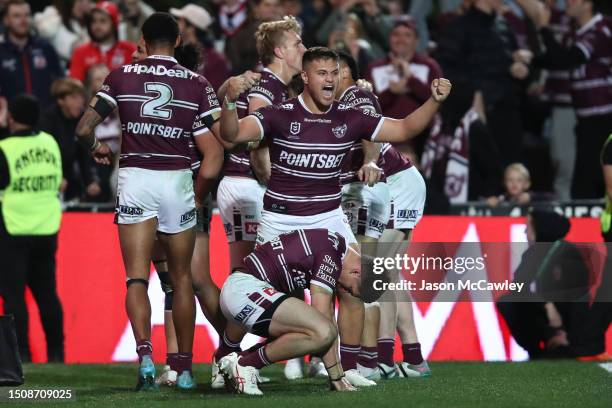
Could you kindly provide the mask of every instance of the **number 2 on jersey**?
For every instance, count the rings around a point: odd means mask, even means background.
[[[150,117],[158,119],[169,120],[172,116],[172,109],[163,109],[163,107],[170,103],[173,98],[173,91],[171,87],[163,83],[155,82],[145,82],[144,87],[145,93],[155,93],[156,95],[151,99],[143,103],[141,107],[141,116],[146,117]]]

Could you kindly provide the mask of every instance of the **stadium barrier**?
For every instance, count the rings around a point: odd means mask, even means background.
[[[107,213],[66,212],[63,217],[59,240],[57,271],[58,291],[63,305],[66,358],[67,363],[105,363],[136,360],[135,343],[124,308],[125,281],[116,228],[113,224],[113,214]],[[419,303],[416,308],[415,318],[424,354],[429,360],[455,360],[518,361],[526,359],[526,353],[513,341],[503,320],[492,303],[476,302],[439,302],[435,303]],[[525,242],[524,218],[509,217],[425,216],[415,231],[414,240],[420,242]],[[211,236],[211,270],[214,281],[220,285],[228,274],[228,249],[220,217],[213,215]],[[152,306],[154,357],[159,363],[165,360],[165,350],[163,327],[163,294],[156,274],[152,272],[149,289]],[[196,362],[209,362],[219,340],[214,331],[199,311],[197,318],[194,358]],[[575,242],[601,242],[598,220],[590,217],[573,218],[568,239]],[[46,362],[46,347],[35,303],[28,292],[28,303],[31,319],[30,335],[34,362]],[[608,334],[608,352],[612,352],[612,329]],[[396,358],[400,357],[401,347],[396,347]],[[244,340],[253,343],[255,337]]]

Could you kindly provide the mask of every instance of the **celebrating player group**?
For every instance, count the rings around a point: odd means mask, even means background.
[[[376,385],[376,380],[398,376],[430,376],[429,366],[422,358],[408,293],[403,299],[365,304],[362,298],[361,248],[376,248],[375,242],[386,242],[393,251],[403,251],[421,217],[425,200],[425,184],[417,169],[392,146],[407,141],[424,130],[452,89],[449,81],[440,77],[431,83],[431,97],[413,113],[401,120],[382,117],[377,99],[360,77],[353,57],[324,47],[304,48],[300,26],[293,16],[261,24],[255,36],[262,69],[230,78],[217,91],[195,70],[193,50],[180,45],[179,25],[169,13],[154,13],[143,23],[141,43],[130,64],[111,71],[77,126],[77,136],[98,163],[110,164],[118,154],[119,170],[115,219],[126,273],[126,307],[136,341],[139,360],[137,390],[150,390],[166,384],[184,390],[196,387],[191,365],[197,300],[221,339],[214,356],[211,386],[249,395],[262,395],[260,368],[284,360],[287,379],[302,378],[304,358],[310,358],[310,374],[327,377],[331,390],[346,391]],[[210,279],[208,241],[210,197],[219,175],[223,174],[216,195],[230,250],[230,274],[220,289]],[[152,359],[151,309],[147,293],[151,261],[155,263],[166,297],[167,366],[158,374]],[[117,109],[122,125],[121,152],[115,152],[94,137],[94,129]],[[243,351],[239,345],[247,332],[263,337],[262,343]],[[403,344],[404,361],[395,365],[392,358],[396,330]]]

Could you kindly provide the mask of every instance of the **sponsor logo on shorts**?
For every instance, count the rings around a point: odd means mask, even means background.
[[[235,317],[236,321],[241,323],[247,319],[252,315],[255,310],[255,308],[254,307],[250,305],[246,305]]]
[[[196,210],[195,208],[181,215],[180,221],[180,225],[186,224],[187,223],[193,220],[196,216]]]
[[[416,221],[416,220],[418,216],[418,210],[399,210],[397,214],[396,221],[401,220]]]
[[[255,215],[249,214],[247,214],[243,216],[245,217],[243,218],[248,219],[255,219]]]
[[[142,208],[136,207],[132,207],[123,205],[119,205],[117,210],[119,214],[131,216],[139,216],[143,215],[144,211]]]
[[[374,219],[370,219],[369,223],[369,227],[372,229],[376,230],[377,232],[381,233],[384,231],[386,224],[378,220]]]
[[[245,222],[245,232],[248,234],[255,234],[257,233],[258,223],[254,222]]]
[[[224,223],[224,228],[226,235],[231,235],[233,230],[232,224],[230,223]]]

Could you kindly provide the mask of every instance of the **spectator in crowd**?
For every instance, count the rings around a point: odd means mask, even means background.
[[[329,39],[328,47],[330,48],[344,51],[350,54],[357,63],[359,72],[366,72],[373,59],[372,50],[369,42],[363,38],[363,28],[359,18],[356,14],[350,13],[346,22],[346,25],[343,30],[333,32]]]
[[[487,203],[493,207],[503,203],[524,205],[529,203],[532,200],[529,191],[531,184],[531,177],[528,169],[522,163],[512,163],[506,167],[504,174],[504,183],[505,193],[500,196],[487,198]]]
[[[249,10],[247,0],[219,0],[220,6],[218,13],[218,22],[224,38],[228,38],[232,36],[245,24],[249,21]]]
[[[118,30],[120,15],[117,7],[114,3],[107,1],[103,1],[96,4],[90,14],[90,18],[88,24],[88,30],[91,41],[75,49],[71,60],[70,69],[70,76],[83,82],[86,78],[88,69],[92,66],[103,62],[111,70],[119,67],[130,62],[132,55],[136,48],[133,43],[118,40]]]
[[[414,0],[410,2],[410,9],[409,13],[415,20],[417,29],[421,36],[421,41],[418,48],[419,52],[424,52],[429,49],[430,37],[426,19],[433,9],[434,1],[430,0]],[[440,13],[448,13],[453,12],[461,6],[463,0],[438,0]]]
[[[43,12],[36,13],[34,17],[34,23],[39,34],[43,38],[47,40],[52,44],[59,56],[64,67],[68,65],[75,48],[88,42],[89,38],[86,25],[86,20],[87,16],[95,4],[93,0],[55,0],[52,5],[46,7]]]
[[[523,134],[519,105],[519,93],[514,79],[524,80],[529,74],[529,67],[522,61],[514,61],[513,54],[518,49],[515,37],[508,29],[507,24],[497,24],[496,10],[501,6],[501,0],[476,0],[467,12],[453,20],[448,26],[444,27],[435,55],[445,74],[454,83],[467,83],[473,88],[482,90],[489,132],[495,139],[502,157],[503,165],[519,161]]]
[[[233,74],[238,74],[248,70],[253,70],[259,65],[259,59],[254,39],[255,33],[260,23],[265,22],[279,20],[282,16],[282,11],[279,0],[253,0],[254,6],[247,20],[232,34],[226,38],[225,49],[225,54],[229,60]]]
[[[0,278],[0,295],[4,301],[4,311],[14,316],[19,349],[22,362],[31,362],[28,334],[28,312],[25,300],[25,288],[29,287],[37,303],[47,343],[47,358],[49,362],[64,362],[63,310],[56,289],[56,264],[57,234],[61,219],[61,208],[58,196],[62,178],[61,155],[56,141],[49,134],[35,131],[40,110],[39,104],[32,95],[19,95],[10,100],[8,120],[11,136],[0,141],[0,233],[0,256],[4,262]],[[36,150],[43,153],[45,160],[29,160],[25,166],[21,157],[32,157],[27,153]],[[36,185],[33,180],[45,180]]]
[[[142,0],[120,0],[118,4],[123,18],[119,25],[118,34],[119,32],[119,39],[133,43],[137,43],[141,37],[141,26],[148,17],[156,11],[154,9]]]
[[[531,359],[558,357],[576,357],[587,360],[595,360],[610,357],[605,354],[605,333],[611,318],[609,303],[600,303],[602,291],[592,299],[597,301],[591,305],[590,287],[596,263],[592,257],[596,254],[586,245],[577,246],[565,240],[571,225],[566,218],[552,211],[539,209],[531,211],[527,218],[526,226],[529,249],[523,254],[521,262],[514,274],[514,282],[524,283],[525,290],[520,293],[512,293],[502,296],[497,305],[517,343],[527,350]],[[585,263],[585,259],[590,259],[589,264]]]
[[[379,101],[384,115],[390,117],[398,119],[402,118],[414,111],[431,96],[430,85],[433,80],[442,76],[442,71],[436,61],[422,54],[416,52],[419,40],[414,21],[410,17],[404,16],[395,20],[394,24],[389,36],[390,52],[388,56],[372,63],[369,68],[367,78],[373,83],[375,92],[379,97]],[[422,136],[418,136],[412,143],[419,157],[422,153],[425,137],[429,131],[425,131]]]
[[[571,192],[573,199],[586,199],[601,198],[604,194],[602,173],[597,159],[612,127],[612,39],[610,33],[612,29],[612,19],[602,14],[605,6],[610,7],[610,3],[598,0],[577,0],[568,2],[565,13],[576,22],[577,28],[572,46],[568,48],[556,42],[554,33],[550,28],[550,11],[542,9],[534,21],[541,28],[539,32],[546,48],[546,52],[535,59],[535,63],[545,68],[568,70],[570,75],[572,101],[577,116],[575,161]]]
[[[387,40],[389,33],[393,27],[394,20],[390,17],[385,15],[378,5],[377,0],[333,0],[330,4],[334,7],[332,11],[317,29],[316,41],[320,44],[326,45],[330,36],[337,31],[344,31],[350,18],[349,16],[353,14],[357,16],[362,25],[362,37],[370,44],[371,52],[375,58],[382,58],[388,49]]]
[[[500,164],[500,157],[497,147],[488,132],[482,96],[481,92],[472,90],[468,85],[463,84],[455,89],[441,108],[440,114],[435,120],[421,159],[421,168],[428,184],[426,209],[428,213],[438,214],[447,212],[449,204],[460,204],[493,196],[499,193],[499,183],[503,169]]]
[[[198,72],[208,79],[214,89],[218,89],[230,75],[228,63],[224,55],[215,50],[212,36],[208,30],[213,21],[207,10],[195,4],[187,4],[181,9],[171,8],[169,12],[177,18],[182,38],[182,43],[186,45],[195,45],[199,50],[194,54],[201,54],[203,60],[199,65]]]
[[[54,80],[63,76],[58,56],[53,47],[47,42],[31,34],[32,24],[30,5],[24,0],[10,0],[6,5],[3,20],[6,32],[0,42],[0,96],[6,98],[9,102],[17,95],[21,93],[33,94],[37,97],[42,106],[47,106],[51,101],[49,90],[49,85]]]
[[[551,69],[544,72],[545,82],[539,96],[550,108],[550,153],[552,161],[554,177],[554,191],[557,198],[566,201],[570,199],[571,185],[574,168],[575,156],[575,149],[567,146],[575,147],[576,143],[575,131],[576,117],[572,104],[570,71],[561,69]],[[525,10],[526,15],[536,21],[543,5],[550,9],[551,17],[549,26],[557,42],[565,47],[570,47],[575,27],[573,22],[563,9],[557,7],[557,0],[546,0],[543,4],[536,0],[517,0],[518,4]]]
[[[55,81],[51,87],[51,92],[56,102],[47,109],[41,117],[40,128],[54,137],[59,144],[62,157],[62,163],[63,173],[66,184],[64,194],[64,201],[79,199],[84,196],[88,198],[97,197],[100,193],[100,187],[94,170],[93,161],[88,152],[77,142],[75,134],[76,126],[85,108],[85,89],[81,82],[73,78],[64,78]]]
[[[327,0],[315,0],[311,2],[302,3],[303,8],[301,22],[303,22],[303,30],[302,37],[304,45],[308,48],[317,44],[316,35],[318,30],[331,12],[332,8]]]
[[[118,155],[115,155],[113,164],[111,166],[94,163],[96,174],[99,180],[100,194],[90,198],[98,202],[108,202],[114,200],[116,196],[114,192],[116,191],[118,162]],[[114,111],[99,125],[94,130],[95,136],[101,141],[107,144],[113,153],[119,153],[120,149],[122,130],[118,112]],[[106,77],[110,71],[106,65],[102,64],[98,64],[93,66],[89,69],[85,85],[86,89],[87,99],[91,99],[101,87]]]

